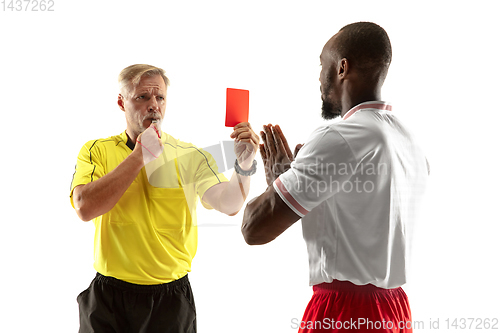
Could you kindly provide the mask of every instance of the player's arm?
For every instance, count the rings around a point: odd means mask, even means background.
[[[203,196],[202,200],[207,203],[215,209],[225,214],[232,216],[237,214],[243,205],[249,192],[250,184],[250,176],[244,176],[233,172],[231,179],[227,182],[217,184],[208,189]],[[253,131],[249,123],[244,122],[235,126],[231,136],[235,141],[235,152],[240,166],[242,170],[251,170],[258,147],[259,137]]]
[[[119,200],[139,173],[141,169],[147,161],[143,156],[143,145],[137,143],[132,153],[113,170],[95,181],[82,185],[76,186],[73,191],[73,204],[77,214],[81,220],[87,221],[104,214],[111,210]],[[141,137],[143,133],[141,133],[136,141],[141,142]]]
[[[241,230],[245,240],[250,245],[259,245],[267,243],[273,240],[301,218],[287,206],[271,185],[266,190],[263,194],[255,198],[248,203],[245,209]]]
[[[251,245],[258,245],[267,243],[273,240],[293,224],[300,218],[281,198],[274,188],[273,183],[278,176],[290,168],[290,164],[298,152],[302,145],[297,145],[293,156],[287,142],[279,126],[274,126],[269,125],[264,127],[264,132],[261,132],[263,143],[260,147],[261,156],[265,167],[266,180],[269,186],[263,194],[249,202],[245,210],[242,226],[241,230],[246,242]]]

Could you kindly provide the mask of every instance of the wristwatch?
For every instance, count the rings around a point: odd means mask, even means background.
[[[235,161],[234,167],[237,174],[244,176],[251,176],[256,173],[256,168],[257,162],[255,159],[253,162],[252,167],[251,169],[246,171],[241,169],[237,159]]]

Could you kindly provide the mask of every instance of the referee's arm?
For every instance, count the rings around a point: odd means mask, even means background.
[[[82,221],[89,221],[110,211],[119,200],[133,181],[137,176],[144,165],[141,148],[140,144],[136,146],[132,153],[113,170],[95,181],[82,185],[76,186],[73,191],[73,203],[77,214]]]

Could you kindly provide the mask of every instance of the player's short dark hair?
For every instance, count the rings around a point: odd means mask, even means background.
[[[358,22],[347,25],[340,29],[336,39],[335,51],[340,58],[338,59],[346,58],[350,63],[353,68],[362,70],[368,72],[386,73],[392,59],[392,49],[389,37],[385,30],[377,24],[369,22]]]

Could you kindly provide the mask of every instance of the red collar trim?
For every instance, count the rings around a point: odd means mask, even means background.
[[[345,120],[349,118],[351,116],[356,112],[362,109],[374,109],[392,111],[392,106],[389,104],[385,102],[379,102],[369,101],[371,102],[366,102],[359,104],[356,106],[352,108],[346,113],[342,119]]]

